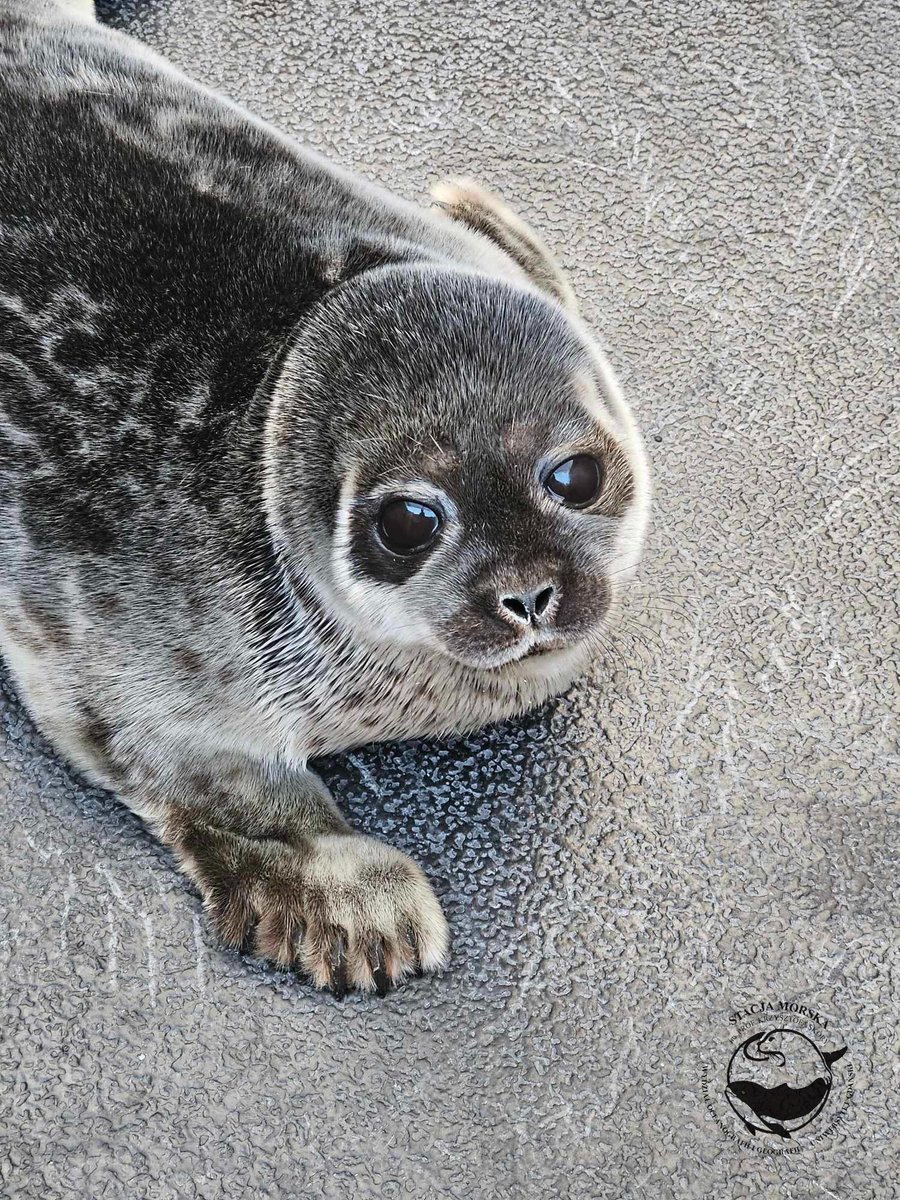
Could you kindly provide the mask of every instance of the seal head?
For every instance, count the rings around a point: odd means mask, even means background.
[[[296,336],[273,391],[266,432],[266,502],[268,519],[295,576],[310,578],[319,596],[364,642],[417,648],[479,670],[503,670],[589,648],[601,634],[620,587],[637,566],[649,505],[647,471],[639,436],[602,356],[578,318],[539,290],[470,271],[427,265],[377,267],[329,292]]]

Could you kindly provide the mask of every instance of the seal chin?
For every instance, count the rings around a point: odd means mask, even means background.
[[[447,657],[465,667],[490,675],[500,675],[508,677],[534,677],[565,672],[571,667],[575,673],[586,665],[590,657],[589,648],[584,642],[570,643],[557,638],[538,641],[526,640],[490,653],[464,654],[448,647],[443,648]]]
[[[539,678],[551,680],[556,691],[566,686],[589,666],[591,655],[590,646],[586,643],[580,642],[556,647],[541,647],[535,652],[529,653],[504,667],[504,673],[511,677],[535,679]]]

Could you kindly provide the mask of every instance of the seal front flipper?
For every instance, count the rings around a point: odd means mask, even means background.
[[[319,988],[330,989],[339,999],[352,989],[384,995],[389,988],[419,971],[436,971],[447,963],[448,929],[438,902],[420,867],[395,848],[355,832],[342,817],[319,778],[306,770],[260,770],[256,764],[222,760],[199,771],[195,762],[151,793],[128,799],[175,854],[183,871],[199,888],[209,920],[226,945],[307,976]]]

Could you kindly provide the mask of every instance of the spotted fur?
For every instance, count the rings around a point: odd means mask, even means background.
[[[445,962],[448,930],[426,879],[405,855],[353,832],[307,764],[310,757],[373,740],[464,731],[526,709],[567,686],[585,664],[640,553],[650,491],[640,438],[600,350],[575,313],[570,287],[541,241],[498,200],[466,183],[445,189],[439,214],[415,208],[310,154],[235,105],[190,81],[135,42],[96,25],[90,4],[0,0],[0,518],[0,648],[34,717],[61,752],[95,781],[114,790],[171,846],[225,940],[307,972],[318,985],[382,990],[412,970]],[[375,532],[379,503],[396,492],[439,506],[443,522],[436,546],[413,559],[390,555]],[[542,471],[579,450],[603,460],[606,485],[587,512],[566,511],[542,489]],[[556,590],[542,626],[507,621],[499,597],[550,578]]]

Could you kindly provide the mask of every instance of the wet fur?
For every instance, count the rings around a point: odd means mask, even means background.
[[[640,440],[602,356],[575,314],[571,290],[541,241],[501,203],[465,181],[444,188],[439,215],[410,206],[308,153],[244,111],[191,82],[139,44],[95,25],[83,0],[64,6],[0,2],[0,522],[0,647],[31,713],[58,748],[93,780],[115,791],[172,847],[226,941],[307,971],[318,985],[382,990],[414,969],[445,962],[448,932],[430,887],[406,856],[352,832],[306,761],[366,741],[471,729],[529,707],[565,687],[589,659],[599,616],[638,560],[649,491]],[[498,505],[482,481],[497,477],[511,521],[498,541],[516,552],[477,558],[461,531],[422,566],[390,561],[372,542],[367,504],[396,472],[459,496],[460,507]],[[551,654],[482,670],[480,661],[517,652],[511,634],[477,603],[557,563],[561,540],[571,545],[561,604],[568,605],[569,643]],[[567,437],[590,441],[607,462],[608,486],[591,533],[531,495],[530,464]],[[338,368],[355,373],[344,394],[333,392]],[[526,327],[531,333],[515,354],[504,353]]]

